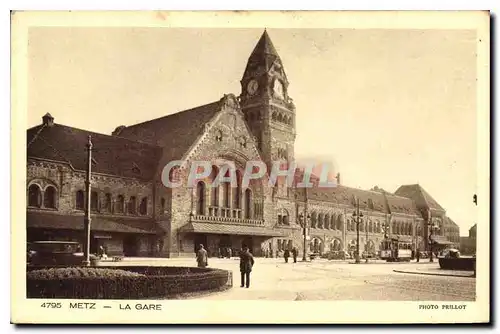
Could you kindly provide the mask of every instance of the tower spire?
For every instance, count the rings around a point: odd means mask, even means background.
[[[255,57],[272,56],[279,58],[279,56],[271,40],[267,31],[267,29],[265,29],[254,49],[250,57],[251,58]]]

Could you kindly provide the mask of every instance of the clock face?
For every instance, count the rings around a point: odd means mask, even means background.
[[[257,81],[253,79],[253,80],[250,81],[247,86],[247,90],[250,95],[252,95],[256,93],[258,89],[258,85],[259,86]]]
[[[277,96],[282,97],[283,97],[283,86],[280,80],[276,79],[274,82],[274,91]]]

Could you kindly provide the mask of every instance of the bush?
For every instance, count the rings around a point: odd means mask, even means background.
[[[217,290],[224,286],[232,284],[231,272],[224,270],[208,268],[166,267],[120,267],[120,270],[100,267],[92,269],[97,270],[103,275],[91,276],[81,276],[64,277],[53,275],[50,279],[48,274],[32,273],[41,271],[33,270],[27,274],[27,298],[60,298],[83,299],[132,299],[165,298],[174,297],[179,294],[185,293]],[[66,268],[73,273],[92,268]],[[119,275],[123,272],[129,273],[125,275]],[[107,277],[104,273],[109,273]]]
[[[99,268],[71,267],[66,268],[56,268],[40,269],[31,271],[27,273],[27,279],[46,279],[48,280],[53,279],[57,280],[69,278],[101,277],[103,278],[130,277],[145,276],[135,272],[118,269]]]

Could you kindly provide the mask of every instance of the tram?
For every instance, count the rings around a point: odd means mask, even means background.
[[[412,254],[412,243],[403,241],[393,237],[391,238],[386,238],[382,243],[382,248],[380,252],[380,258],[389,262],[410,261]]]

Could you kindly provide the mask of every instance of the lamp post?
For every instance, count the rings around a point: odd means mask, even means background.
[[[87,149],[87,162],[86,179],[85,183],[86,189],[85,213],[84,222],[84,230],[85,238],[84,251],[84,255],[83,266],[90,266],[90,228],[91,222],[90,213],[91,191],[91,175],[92,153],[92,146],[91,137],[89,134],[88,138]]]
[[[369,233],[368,228],[368,226],[365,226],[366,235],[365,246],[365,263],[368,263],[368,231]]]
[[[307,215],[306,220],[304,220],[304,215],[302,212],[299,216],[299,222],[303,230],[303,259],[302,259],[305,263],[307,260],[307,228],[309,223],[310,217],[310,215]]]
[[[356,248],[356,254],[355,263],[359,264],[360,263],[359,244],[359,226],[360,224],[363,220],[363,216],[362,212],[359,211],[359,198],[356,198],[356,209],[353,213],[352,215],[352,219],[356,224],[357,239]]]

